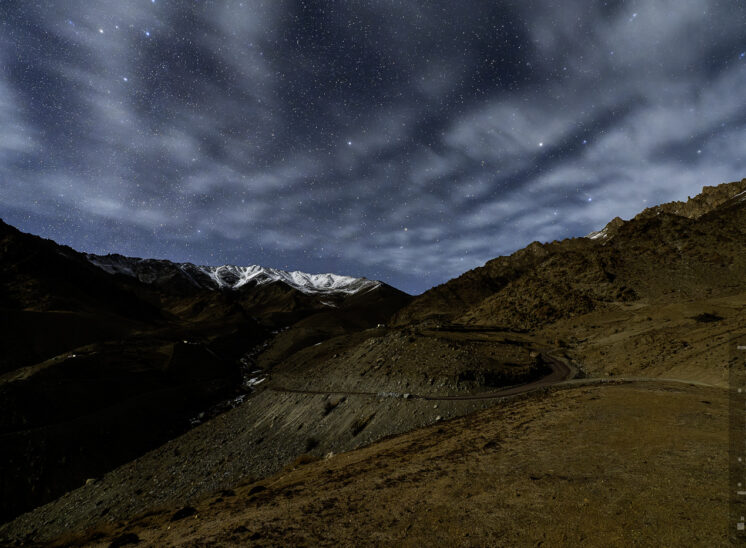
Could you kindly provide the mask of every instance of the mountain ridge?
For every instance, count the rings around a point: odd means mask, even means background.
[[[71,349],[0,381],[0,403],[6,402],[9,446],[18,450],[14,462],[2,464],[7,477],[20,478],[2,499],[16,502],[26,495],[30,477],[35,487],[60,482],[46,494],[23,502],[27,508],[70,492],[0,528],[0,537],[41,542],[106,521],[121,532],[142,529],[136,516],[161,506],[171,508],[165,519],[187,503],[199,508],[199,496],[213,496],[215,510],[225,509],[225,493],[252,482],[241,502],[244,523],[255,519],[253,505],[296,463],[350,451],[388,437],[406,432],[436,423],[435,433],[451,419],[496,404],[503,421],[503,403],[480,398],[501,387],[520,386],[545,374],[546,357],[572,362],[588,382],[557,385],[556,390],[587,394],[591,406],[607,404],[610,391],[641,378],[652,387],[642,395],[633,385],[619,401],[597,414],[599,432],[613,432],[613,439],[625,440],[638,434],[637,415],[621,419],[619,413],[637,412],[624,401],[634,395],[645,408],[656,409],[672,392],[660,382],[707,383],[708,393],[693,383],[678,410],[702,429],[702,404],[715,409],[714,391],[728,385],[727,345],[746,327],[746,219],[745,180],[715,187],[683,204],[655,206],[629,220],[613,219],[603,238],[580,237],[546,243],[535,242],[413,298],[387,286],[351,295],[309,295],[279,282],[214,290],[195,286],[170,262],[169,277],[156,267],[150,285],[131,276],[109,275],[76,253],[45,244],[42,250],[26,249],[27,239],[11,245],[13,261],[0,262],[0,271],[21,296],[26,283],[41,288],[19,303],[36,307],[36,296],[74,289],[87,307],[94,302],[74,274],[85,271],[88,280],[139,296],[162,312],[157,326],[120,341],[122,334],[95,336],[107,342]],[[37,431],[21,427],[48,425],[33,403],[32,394],[56,401],[55,421],[62,412],[74,419],[82,406],[103,432],[115,424],[135,425],[128,438],[134,442],[166,408],[200,397],[198,409],[183,407],[181,413],[200,411],[203,424],[174,437],[162,431],[154,443],[141,439],[137,450],[101,462],[100,432],[51,426],[65,444],[49,445],[46,432],[29,449],[18,441]],[[62,285],[37,269],[51,251],[54,258],[64,251],[76,265]],[[546,475],[520,473],[523,494],[544,485],[563,491],[567,477],[555,475],[555,457]],[[526,408],[515,417],[524,436],[525,415],[548,416],[541,403],[555,398],[553,389],[525,395]],[[479,455],[489,447],[510,470],[516,469],[507,440],[483,441],[475,447]],[[579,473],[584,479],[595,464],[615,455],[594,437],[598,458],[578,455]],[[638,495],[640,475],[620,475],[625,501]],[[205,407],[221,394],[231,411],[213,416]],[[169,403],[155,397],[147,409],[137,399],[166,389],[172,394]],[[254,382],[250,392],[235,392],[237,373]],[[655,472],[643,477],[653,491],[666,484]],[[691,478],[700,478],[711,462],[692,462]],[[74,453],[81,469],[69,471],[59,463]],[[108,375],[79,391],[80,376]],[[452,460],[438,466],[438,476],[450,476]],[[97,406],[119,400],[108,418]],[[577,483],[579,499],[590,496],[585,481]],[[291,517],[301,521],[316,513],[301,509]],[[538,437],[526,451],[548,450]],[[139,393],[145,379],[159,391]],[[600,483],[609,477],[605,469],[593,475]],[[714,434],[723,435],[722,424],[711,423]],[[201,387],[214,383],[217,389],[205,394]],[[141,423],[132,423],[135,409],[141,413]],[[497,489],[494,501],[501,500],[507,491]],[[660,423],[649,428],[652,436],[662,428]],[[20,504],[4,509],[15,516]],[[48,458],[39,464],[28,453]],[[575,411],[566,418],[579,425]],[[108,310],[103,302],[97,322]],[[684,485],[680,496],[693,496]],[[34,314],[51,313],[47,305]],[[178,424],[161,417],[163,426]]]
[[[288,271],[258,265],[240,266],[227,264],[218,266],[198,265],[188,262],[180,263],[162,259],[145,259],[114,254],[101,255],[85,254],[89,261],[109,274],[122,274],[136,278],[144,283],[162,285],[172,276],[180,275],[199,288],[236,290],[248,284],[261,285],[277,282],[281,282],[302,292],[310,294],[353,294],[374,289],[384,283],[379,281],[331,273],[311,274],[299,271]]]
[[[732,238],[744,230],[734,217],[743,216],[744,202],[740,199],[746,189],[746,179],[704,188],[703,193],[685,202],[672,202],[648,208],[627,222],[615,217],[600,231],[582,237],[544,243],[536,241],[508,256],[500,256],[445,283],[434,287],[423,293],[398,312],[393,320],[396,325],[425,321],[474,322],[486,324],[497,322],[505,327],[523,329],[547,323],[564,315],[588,312],[606,302],[623,301],[654,294],[659,298],[692,284],[689,266],[707,264],[707,268],[697,268],[696,291],[704,291],[714,282],[709,275],[711,265],[700,260],[707,255],[717,259],[714,266],[730,261],[726,275],[719,283],[724,287],[737,282],[737,264],[745,260]],[[664,257],[677,272],[676,276],[665,278],[653,270],[646,274],[658,284],[652,289],[642,273]],[[724,211],[735,211],[732,219]],[[722,222],[713,219],[713,215],[723,217]]]
[[[254,390],[249,380],[263,378],[256,369],[254,355],[282,332],[282,344],[275,345],[273,354],[279,362],[290,351],[338,336],[376,327],[411,298],[385,283],[348,277],[301,275],[265,269],[200,268],[163,261],[108,256],[111,273],[91,262],[91,256],[41,237],[28,234],[0,221],[0,386],[0,476],[0,522],[54,498],[91,477],[95,477],[158,446],[193,427],[192,418],[215,407],[220,413]]]

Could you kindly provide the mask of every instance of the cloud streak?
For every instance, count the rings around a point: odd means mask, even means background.
[[[701,186],[742,178],[746,172],[746,40],[742,32],[746,9],[742,2],[666,1],[597,4],[577,1],[494,6],[480,2],[391,2],[373,3],[228,1],[187,4],[169,0],[89,3],[82,0],[62,3],[9,1],[0,4],[0,215],[17,226],[87,251],[125,253],[205,263],[252,264],[380,278],[414,293],[532,242],[586,234],[618,215],[629,217],[648,205],[696,194]]]

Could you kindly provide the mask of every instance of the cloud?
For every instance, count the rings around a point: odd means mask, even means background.
[[[415,293],[530,242],[587,234],[617,215],[630,216],[650,205],[695,194],[701,186],[741,178],[746,170],[745,44],[740,23],[746,10],[742,3],[658,0],[641,4],[572,2],[495,5],[480,2],[336,3],[238,0],[215,4],[170,2],[80,2],[3,2],[0,11],[0,157],[0,215],[22,228],[89,251],[114,251],[206,263],[243,263],[378,277]]]

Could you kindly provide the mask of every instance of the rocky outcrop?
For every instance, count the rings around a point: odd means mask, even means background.
[[[687,202],[679,201],[670,202],[645,209],[634,218],[642,218],[656,215],[663,213],[678,215],[692,219],[697,219],[721,206],[746,191],[746,178],[740,181],[725,183],[715,186],[704,186],[701,193],[693,198],[689,196]]]
[[[641,298],[664,300],[683,293],[692,296],[732,291],[745,286],[742,273],[746,267],[746,254],[737,241],[742,241],[746,225],[746,179],[741,181],[704,188],[702,194],[683,202],[673,202],[647,209],[628,222],[616,217],[603,229],[584,238],[576,238],[544,244],[535,242],[507,257],[499,257],[474,270],[422,294],[397,314],[395,320],[399,325],[433,319],[516,329],[533,329],[560,319],[586,313],[619,302],[627,302]]]

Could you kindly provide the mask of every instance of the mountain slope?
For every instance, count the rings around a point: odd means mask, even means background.
[[[586,313],[614,303],[646,299],[661,301],[676,299],[681,293],[691,297],[724,295],[746,286],[742,274],[746,265],[746,254],[740,243],[746,233],[746,179],[740,181],[703,189],[703,194],[684,203],[674,202],[647,209],[630,221],[613,220],[606,228],[585,238],[576,238],[545,244],[535,242],[507,257],[500,257],[422,294],[396,314],[396,323],[400,325],[428,320],[448,321],[520,329],[531,329],[564,318]]]
[[[227,409],[233,400],[252,391],[244,381],[251,377],[253,354],[273,337],[273,331],[281,331],[291,350],[310,338],[315,342],[377,325],[410,300],[408,295],[380,282],[334,275],[310,275],[253,267],[199,267],[162,261],[131,259],[117,255],[94,257],[20,231],[0,221],[0,386],[0,473],[5,479],[0,487],[0,521],[47,501],[80,484],[138,456],[190,428],[190,420],[220,402]],[[307,318],[311,323],[292,326]]]
[[[726,546],[728,509],[727,432],[722,428],[729,412],[726,392],[677,384],[638,383],[558,391],[512,402],[376,443],[368,447],[319,460],[306,458],[261,481],[245,480],[231,489],[145,512],[142,507],[132,519],[107,523],[63,537],[59,542],[77,546],[136,538],[147,546],[197,545],[273,545],[534,546]],[[676,526],[671,525],[671,511],[677,516]]]
[[[634,538],[678,544],[700,530],[711,540],[713,515],[722,514],[727,496],[723,469],[722,441],[727,438],[725,391],[735,337],[746,344],[746,203],[746,180],[714,187],[686,203],[665,204],[645,211],[627,222],[617,218],[597,234],[546,244],[534,243],[508,257],[500,257],[414,299],[382,284],[374,290],[334,298],[301,292],[281,281],[216,290],[174,283],[137,285],[157,294],[164,317],[178,319],[179,330],[158,328],[159,337],[168,332],[175,355],[196,351],[236,356],[247,335],[218,331],[255,315],[262,327],[277,330],[242,356],[242,372],[254,375],[256,390],[238,396],[235,409],[214,417],[206,412],[203,424],[102,476],[78,488],[0,528],[0,538],[31,542],[67,541],[96,542],[137,533],[145,542],[245,542],[249,540],[360,543],[362,536],[401,526],[398,537],[375,537],[399,542],[413,531],[421,540],[436,529],[454,542],[476,533],[475,544],[521,544],[531,523],[532,543],[584,543],[600,527],[606,535],[597,544],[626,546],[642,519],[655,527],[652,536]],[[538,388],[506,403],[505,386],[521,387],[545,375],[548,362],[590,377]],[[301,464],[438,422],[439,426],[385,441],[381,445],[310,466],[306,475]],[[718,501],[718,511],[704,515],[696,504],[681,506],[680,501]],[[199,375],[201,359],[197,353],[178,369]],[[481,419],[443,422],[494,405]],[[669,515],[674,505],[687,525],[671,530]],[[335,515],[348,516],[319,534],[312,532]],[[548,525],[542,511],[548,503],[561,519]],[[365,529],[349,527],[349,515],[374,525]],[[354,470],[347,467],[362,455],[376,455]],[[190,508],[195,506],[197,519],[179,520]],[[501,507],[499,519],[483,509]],[[92,526],[101,526],[104,533],[84,533]],[[133,276],[109,276],[133,284]],[[512,433],[494,428],[511,423]],[[631,507],[639,514],[624,522]],[[433,447],[432,459],[419,457]]]

